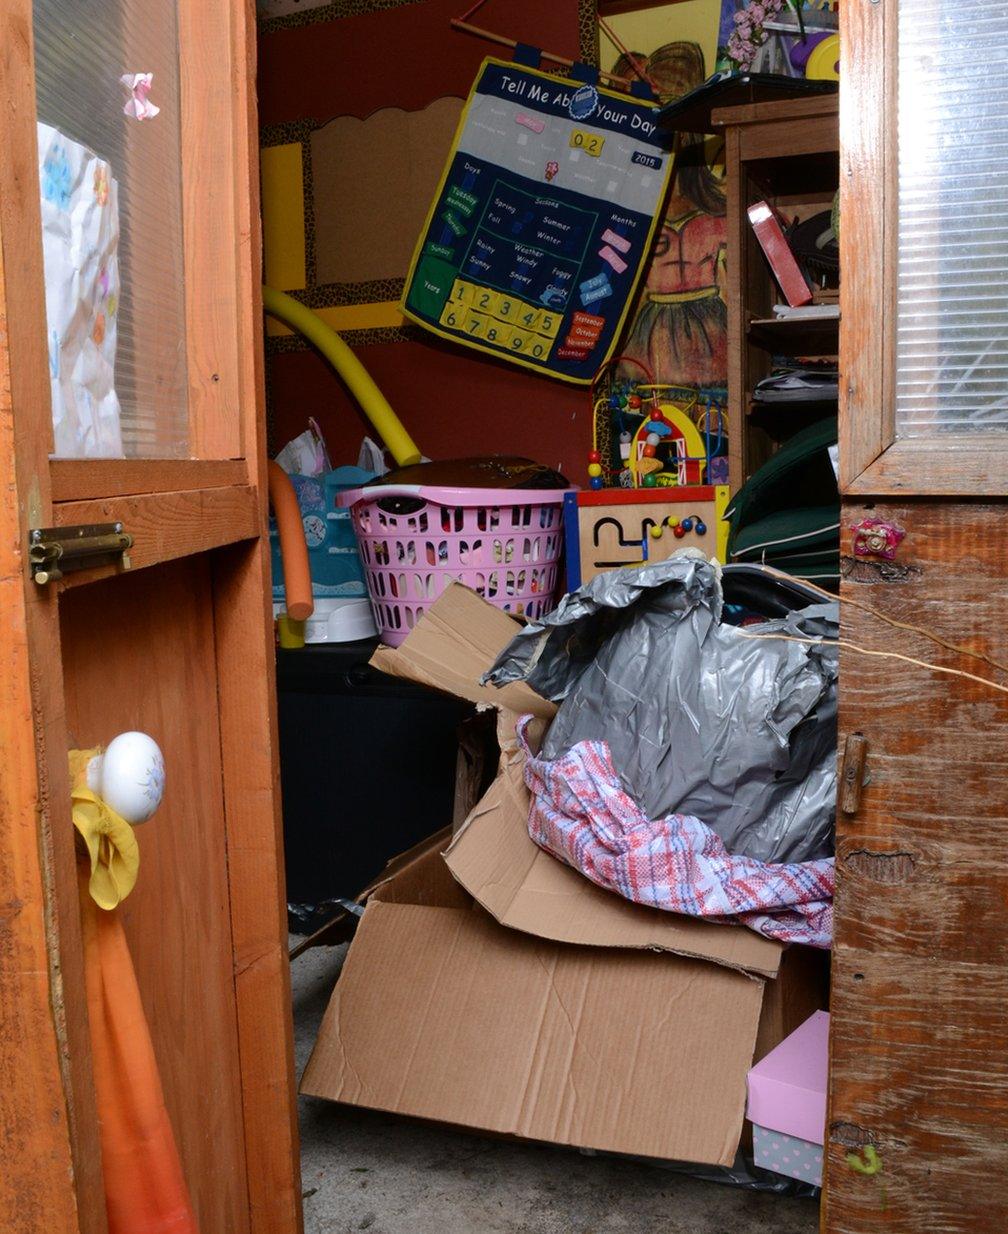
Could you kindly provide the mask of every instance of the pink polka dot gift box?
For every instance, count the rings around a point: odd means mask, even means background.
[[[818,1011],[749,1071],[747,1116],[752,1121],[755,1162],[760,1167],[810,1183],[821,1185],[826,1103],[829,1014]]]

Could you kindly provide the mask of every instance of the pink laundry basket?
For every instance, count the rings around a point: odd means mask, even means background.
[[[338,496],[339,504],[350,508],[375,619],[384,643],[399,646],[425,610],[453,580],[463,583],[497,607],[519,616],[535,618],[552,608],[562,543],[563,489],[533,490],[439,487],[389,484],[347,491]]]

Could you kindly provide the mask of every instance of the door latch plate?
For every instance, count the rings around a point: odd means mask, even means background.
[[[59,580],[67,573],[109,564],[120,564],[124,570],[130,568],[129,550],[133,544],[133,537],[124,530],[122,523],[88,524],[32,529],[29,534],[29,562],[34,583],[42,585]]]

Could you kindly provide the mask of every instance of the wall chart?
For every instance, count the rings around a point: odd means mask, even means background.
[[[656,104],[491,57],[480,68],[408,274],[403,301],[404,314],[438,335],[570,382],[588,383],[614,349],[644,265],[670,178],[673,158],[654,123]]]

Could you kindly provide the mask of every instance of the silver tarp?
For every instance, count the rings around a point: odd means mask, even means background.
[[[730,851],[770,862],[799,861],[832,855],[836,787],[837,646],[839,607],[797,581],[756,565],[719,567],[693,550],[659,564],[605,572],[562,600],[556,609],[521,631],[501,654],[486,680],[501,685],[521,678],[560,707],[543,743],[542,757],[556,758],[582,740],[606,740],[625,786],[651,819],[678,812],[698,817],[721,837]],[[743,627],[730,622],[751,609],[771,618]],[[824,644],[793,641],[775,635],[827,640]]]

